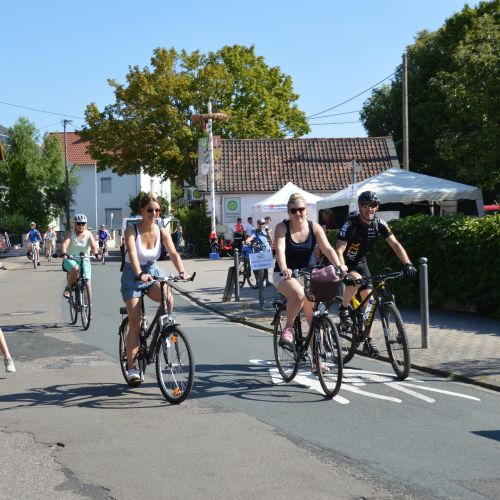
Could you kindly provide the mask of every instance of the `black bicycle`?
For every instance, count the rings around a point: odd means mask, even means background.
[[[253,240],[251,243],[243,245],[242,250],[241,260],[239,266],[238,272],[239,286],[243,287],[246,281],[252,289],[257,289],[259,286],[259,281],[257,272],[251,270],[250,259],[249,254],[252,253],[263,251],[264,246],[260,241]]]
[[[99,243],[99,254],[101,259],[102,265],[105,265],[106,258],[107,258],[109,254],[108,251],[108,245],[107,240],[99,240],[98,245]]]
[[[342,340],[343,354],[343,363],[347,364],[354,356],[359,346],[365,342],[372,327],[376,312],[378,308],[383,330],[389,359],[396,375],[401,380],[407,378],[410,372],[410,350],[406,331],[402,317],[395,303],[394,295],[389,292],[386,287],[386,281],[405,277],[404,272],[400,271],[373,276],[372,280],[375,285],[373,289],[363,301],[359,295],[354,296],[348,307],[351,320],[349,324],[339,323],[340,336]],[[360,284],[365,286],[370,280],[365,277],[357,279],[348,276],[343,279],[346,285]],[[341,301],[341,296],[336,298]]]
[[[141,378],[137,381],[129,381],[127,374],[127,366],[126,345],[129,328],[129,321],[126,307],[120,307],[120,313],[123,319],[118,331],[119,339],[119,355],[121,370],[125,380],[130,386],[137,386],[143,381],[147,365],[155,363],[158,384],[163,395],[170,403],[179,404],[187,398],[193,386],[195,367],[191,348],[186,335],[175,321],[175,315],[167,310],[167,301],[165,289],[169,282],[192,281],[197,273],[193,273],[189,280],[183,280],[179,277],[172,276],[159,279],[161,292],[161,301],[152,323],[148,326],[145,312],[144,297],[147,293],[147,289],[141,293],[141,323],[139,335],[139,349],[136,360],[136,366]]]
[[[341,386],[343,370],[342,349],[339,335],[336,325],[329,317],[327,305],[322,301],[315,302],[312,322],[305,338],[303,335],[301,317],[300,313],[295,319],[293,327],[294,331],[294,346],[292,347],[280,339],[286,323],[286,313],[287,299],[277,299],[273,302],[276,312],[272,323],[274,327],[273,340],[275,360],[280,374],[285,382],[289,382],[293,380],[297,373],[301,363],[307,362],[315,366],[315,370],[324,393],[329,398],[333,398],[339,391]],[[310,301],[314,301],[318,298],[311,294],[311,276],[312,268],[306,268],[293,271],[296,277],[303,276],[306,296]],[[332,287],[330,300],[336,296],[337,285]],[[312,347],[312,359],[308,348]]]
[[[76,261],[79,266],[79,274],[75,283],[69,291],[70,294],[67,300],[69,305],[70,315],[72,325],[76,324],[78,318],[78,314],[80,314],[81,323],[84,331],[89,329],[91,318],[91,308],[90,291],[88,285],[88,279],[84,278],[83,271],[83,261],[87,258],[84,253],[80,253],[79,260],[73,256],[68,256],[68,258]]]

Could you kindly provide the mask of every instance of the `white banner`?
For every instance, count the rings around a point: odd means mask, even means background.
[[[251,253],[249,255],[250,264],[252,271],[267,269],[274,267],[274,261],[273,256],[271,251],[263,251],[265,252]]]

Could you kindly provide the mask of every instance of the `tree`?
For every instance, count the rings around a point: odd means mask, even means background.
[[[142,200],[148,193],[141,191],[137,196],[129,198],[129,206],[131,210],[131,213],[135,214],[139,214],[140,210],[140,204]],[[161,209],[161,217],[164,218],[169,215],[169,204],[166,198],[162,197],[163,196],[158,196],[159,201]]]
[[[64,204],[64,163],[59,146],[55,138],[46,138],[42,149],[38,144],[38,134],[34,125],[25,118],[21,117],[18,121],[9,131],[9,146],[6,161],[8,173],[8,185],[9,189],[6,202],[6,212],[12,221],[30,220],[37,222],[38,226],[44,226],[60,215]],[[18,226],[17,230],[21,231],[27,229]]]
[[[205,113],[208,100],[212,101],[213,110],[226,113],[231,117],[226,123],[214,122],[214,133],[229,138],[274,137],[299,136],[310,131],[305,116],[296,106],[298,95],[293,92],[292,78],[283,74],[278,67],[269,67],[263,58],[255,54],[254,47],[235,45],[204,55],[197,51],[190,54],[173,49],[157,48],[151,60],[151,66],[141,69],[137,66],[129,68],[126,85],[119,84],[114,80],[107,80],[114,89],[116,100],[101,112],[94,103],[88,105],[86,111],[86,124],[80,132],[82,139],[90,141],[90,152],[96,160],[99,169],[110,168],[119,174],[137,173],[142,169],[149,174],[180,180],[193,176],[197,150],[197,140],[203,133],[199,125],[193,125],[191,121],[193,114]]]
[[[497,154],[500,132],[498,118],[500,113],[499,70],[499,37],[498,22],[499,0],[481,2],[475,9],[467,6],[459,13],[449,18],[441,28],[434,32],[422,31],[416,38],[415,43],[408,48],[409,125],[411,166],[413,170],[463,182],[475,184],[494,192],[500,190],[500,173]],[[362,121],[369,135],[392,135],[401,150],[402,118],[401,68],[398,68],[395,78],[391,84],[376,90],[364,105],[361,114]]]

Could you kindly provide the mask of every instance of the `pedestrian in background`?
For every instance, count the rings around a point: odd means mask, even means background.
[[[16,371],[15,366],[10,354],[5,338],[3,332],[0,327],[0,350],[1,350],[4,357],[4,361],[6,369],[6,371],[10,373],[14,373]]]
[[[252,231],[254,230],[253,223],[253,219],[252,217],[248,217],[247,220],[247,224],[246,222],[244,226],[245,232],[245,238],[247,238],[252,235]]]

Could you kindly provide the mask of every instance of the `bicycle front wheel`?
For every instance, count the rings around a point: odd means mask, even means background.
[[[320,318],[315,329],[314,336],[313,350],[314,362],[316,366],[317,375],[322,388],[328,398],[332,398],[338,394],[341,386],[343,370],[342,355],[342,351],[338,332],[335,325],[329,318],[325,316]]]
[[[299,360],[294,351],[289,345],[284,343],[281,339],[281,335],[286,325],[286,310],[284,309],[277,312],[274,321],[274,326],[273,341],[275,361],[279,372],[285,382],[290,382],[296,376],[299,366]]]
[[[403,380],[408,377],[410,370],[410,353],[407,335],[403,321],[397,307],[392,303],[383,304],[383,313],[382,322],[388,355],[395,373],[399,380]]]
[[[69,308],[70,312],[71,323],[72,325],[76,324],[78,317],[77,301],[76,294],[74,290],[70,290],[70,295],[68,299]]]
[[[246,278],[245,271],[245,264],[244,262],[240,262],[240,263],[238,271],[238,276],[239,284],[240,288],[244,286]]]
[[[165,334],[161,335],[156,346],[156,371],[157,379],[161,392],[168,401],[173,404],[179,404],[187,398],[193,386],[195,368],[192,352],[186,336],[179,328],[174,327]]]
[[[84,284],[82,288],[79,290],[80,296],[80,315],[82,327],[84,331],[88,330],[90,325],[91,315],[91,310],[90,293],[87,284]]]
[[[36,250],[34,252],[33,250],[32,260],[33,266],[35,270],[37,270],[38,258],[38,254]]]
[[[120,326],[119,331],[119,358],[121,371],[126,383],[130,385],[127,374],[127,365],[126,344],[128,333],[129,327],[128,318],[125,318]]]

